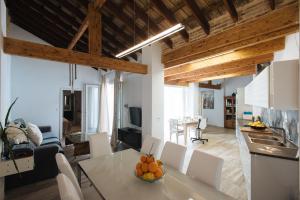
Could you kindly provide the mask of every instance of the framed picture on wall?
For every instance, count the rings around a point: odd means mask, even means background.
[[[202,102],[203,100],[202,104],[203,109],[214,109],[214,92],[213,90],[211,91],[203,91],[201,92],[202,98]]]

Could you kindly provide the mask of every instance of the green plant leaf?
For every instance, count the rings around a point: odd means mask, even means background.
[[[20,172],[15,159],[14,156],[13,152],[12,147],[7,140],[8,144],[7,145],[9,152],[10,157],[13,162],[16,169],[19,175],[20,176],[21,176]]]
[[[8,124],[8,120],[11,110],[13,106],[16,102],[18,98],[16,98],[10,106],[7,112],[5,119],[5,126],[9,125]]]

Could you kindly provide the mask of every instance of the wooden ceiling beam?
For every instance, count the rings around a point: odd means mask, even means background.
[[[119,60],[91,54],[79,52],[61,48],[53,47],[25,41],[4,37],[4,44],[3,48],[5,53],[15,55],[28,57],[35,58],[44,59],[61,62],[79,64],[85,66],[90,66],[99,68],[103,68],[121,71],[131,72],[134,73],[147,74],[147,65],[140,64]]]
[[[208,21],[199,8],[197,4],[194,0],[184,0],[185,4],[189,7],[192,12],[193,16],[196,18],[198,23],[202,28],[207,35],[210,33],[210,26],[208,22]]]
[[[125,1],[125,2],[130,9],[134,12],[136,17],[141,19],[146,25],[149,23],[149,28],[152,33],[157,34],[162,31],[158,26],[146,13],[146,11],[145,11],[138,6],[139,5],[134,5],[134,1]],[[169,48],[173,48],[173,44],[172,40],[168,37],[166,38],[164,38],[163,41]]]
[[[223,79],[228,78],[238,77],[243,76],[247,76],[252,75],[256,73],[256,66],[250,66],[251,69],[245,71],[241,71],[232,73],[219,75],[207,77],[203,77],[203,78],[189,80],[188,83],[196,82],[197,83],[206,81],[215,80]],[[179,83],[181,82],[186,83],[183,79],[182,81],[178,81]]]
[[[178,67],[168,68],[164,70],[165,74],[165,77],[190,72],[207,67],[226,63],[236,61],[243,59],[251,58],[266,54],[268,54],[284,49],[285,45],[285,38],[281,38],[249,47],[222,55],[207,59],[197,62],[180,66]]]
[[[157,9],[167,20],[171,25],[174,25],[178,23],[178,22],[174,15],[173,14],[165,5],[161,0],[154,0],[156,1],[151,1],[151,2]],[[179,32],[183,39],[187,42],[189,41],[189,35],[185,28]]]
[[[189,85],[189,83],[187,82],[182,82],[174,81],[170,81],[168,82],[164,82],[165,85],[170,85],[177,86],[188,87]]]
[[[233,0],[223,0],[225,6],[231,17],[234,22],[237,22],[238,20],[238,13],[234,4]]]
[[[191,82],[198,82],[198,80],[211,77],[227,75],[228,74],[233,74],[237,73],[251,70],[254,74],[255,73],[256,65],[245,65],[245,66],[234,68],[226,68],[222,70],[214,71],[213,71],[209,73],[201,74],[197,76],[193,77],[189,77],[181,79],[176,80],[176,81]],[[168,81],[167,79],[166,81]]]
[[[102,29],[99,28],[94,26],[99,25],[101,26],[101,13],[100,15],[99,10],[103,5],[106,1],[107,0],[97,0],[89,4],[88,14],[84,19],[81,24],[77,32],[71,41],[68,46],[68,49],[73,49],[76,44],[80,39],[81,37],[89,27],[92,27],[97,29],[98,31]],[[97,51],[100,55],[101,49],[101,40],[102,39],[97,39],[100,41],[97,45],[93,44],[94,40],[98,38],[95,37],[99,37],[101,38],[101,33],[97,33],[89,30],[89,38],[93,38],[93,39],[92,41],[88,40],[92,43],[89,43],[89,47],[93,47],[94,48],[90,49],[92,52]],[[67,2],[69,9],[70,9],[77,14],[82,17],[83,15],[81,12],[68,3]],[[97,20],[100,20],[100,22],[97,22]]]
[[[212,83],[211,79],[210,81],[207,82],[209,83],[200,83],[198,84],[199,88],[200,88],[215,89],[220,90],[222,85],[220,84],[212,84]]]
[[[193,61],[218,54],[243,48],[281,37],[299,31],[299,17],[298,3],[294,3],[279,9],[277,9],[270,13],[253,20],[234,26],[234,27],[219,33],[191,43],[180,48],[176,49],[164,54],[162,57],[162,61],[166,68],[184,64]]]
[[[272,61],[274,57],[273,52],[269,54],[261,55],[254,57],[243,59],[228,62],[220,64],[210,66],[201,68],[198,69],[193,71],[179,74],[173,76],[169,76],[165,78],[168,81],[179,80],[177,79],[192,78],[197,77],[197,76],[213,72],[220,71],[221,71],[225,69],[235,69],[240,67],[252,65],[256,65],[262,63],[270,62]]]
[[[88,13],[87,15],[88,21],[89,47],[89,53],[92,54],[97,55],[101,55],[102,45],[102,36],[101,19],[101,15],[99,11],[98,13],[97,6],[98,4],[103,5],[98,2],[100,1],[94,1],[96,2],[91,2],[88,6]],[[98,3],[97,5],[95,4]]]

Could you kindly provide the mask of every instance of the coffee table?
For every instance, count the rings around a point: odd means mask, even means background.
[[[73,156],[85,155],[90,153],[89,143],[88,138],[88,134],[86,133],[79,132],[77,133],[73,133],[69,135],[66,136],[66,142],[65,140],[66,145],[74,144],[74,152]]]

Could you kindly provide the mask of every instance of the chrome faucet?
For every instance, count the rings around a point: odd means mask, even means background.
[[[283,137],[282,135],[283,139],[283,144],[286,144],[287,142],[287,134],[284,128],[278,127],[274,127],[270,126],[271,129],[277,130],[281,130],[283,134],[282,133]]]

